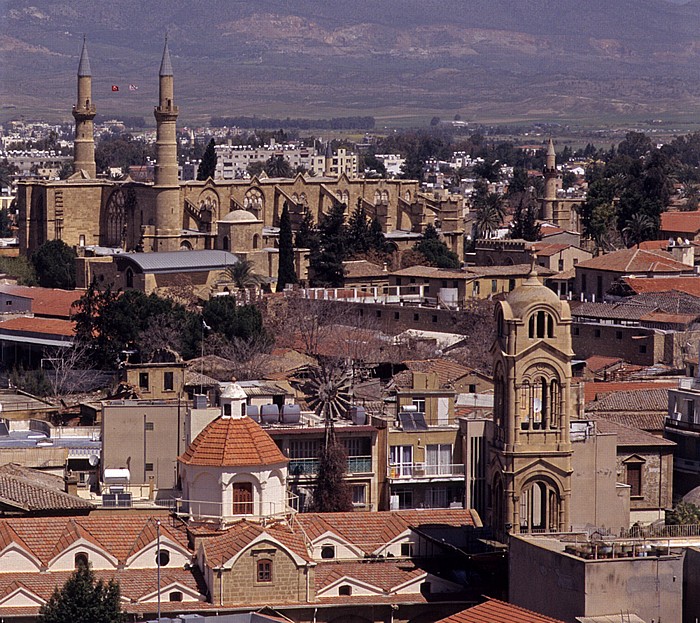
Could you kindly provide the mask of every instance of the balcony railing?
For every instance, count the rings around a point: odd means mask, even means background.
[[[700,432],[700,423],[691,422],[684,420],[674,418],[670,417],[666,417],[665,422],[665,426],[668,428],[698,432]]]
[[[388,469],[388,475],[390,479],[431,479],[447,477],[463,477],[465,473],[464,464],[438,464],[438,465],[418,463],[412,464],[389,464]]]
[[[290,459],[288,471],[291,476],[315,476],[318,472],[319,462],[319,458],[297,458],[295,459]],[[363,474],[372,472],[372,456],[356,456],[347,458],[346,474]]]

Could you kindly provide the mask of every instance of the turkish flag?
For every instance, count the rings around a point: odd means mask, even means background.
[[[111,89],[114,92],[118,92],[119,90],[119,89],[118,85],[113,85],[112,84]]]

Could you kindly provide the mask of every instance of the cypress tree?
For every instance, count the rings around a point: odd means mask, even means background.
[[[368,235],[370,249],[379,253],[387,253],[387,245],[381,224],[378,218],[375,216],[371,222],[369,230],[369,237]]]
[[[302,221],[296,235],[294,246],[296,248],[311,249],[312,251],[318,247],[318,233],[315,226],[313,216],[308,208],[306,208],[303,215]]]
[[[217,162],[217,157],[215,149],[215,142],[213,137],[209,142],[203,155],[197,173],[197,180],[204,181],[210,178],[214,178]]]
[[[370,248],[370,232],[367,214],[362,199],[360,199],[349,220],[348,227],[348,253],[352,256],[364,254],[368,252]]]
[[[40,613],[38,620],[42,623],[64,623],[68,621],[72,623],[123,623],[125,619],[121,606],[119,585],[111,579],[107,584],[101,580],[96,582],[93,571],[86,565],[79,565],[77,570],[71,575],[60,590],[57,587],[48,602],[41,606]]]
[[[319,245],[320,251],[316,254],[312,253],[311,260],[314,281],[317,285],[335,287],[342,286],[344,281],[344,272],[342,263],[346,259],[347,251],[347,228],[345,224],[345,205],[337,201],[332,207],[328,214],[323,216],[319,225]]]
[[[283,291],[286,285],[297,283],[297,278],[294,265],[294,251],[292,230],[288,207],[287,203],[285,202],[280,219],[279,248],[278,278],[277,283],[277,292]]]

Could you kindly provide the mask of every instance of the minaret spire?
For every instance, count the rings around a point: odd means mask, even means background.
[[[94,133],[93,121],[96,114],[96,109],[92,101],[91,84],[92,74],[87,50],[86,39],[84,35],[77,75],[77,100],[72,110],[75,123],[74,156],[74,172],[84,170],[91,178],[96,176]]]
[[[159,73],[159,103],[154,112],[157,125],[155,183],[157,189],[155,223],[157,240],[152,250],[174,250],[179,248],[179,237],[182,227],[179,205],[179,187],[176,130],[176,121],[179,113],[178,108],[174,103],[174,78],[167,37],[166,35]]]
[[[560,215],[557,212],[555,205],[557,201],[557,185],[558,173],[556,165],[556,154],[553,141],[550,137],[548,144],[546,155],[546,162],[544,170],[545,185],[543,203],[542,217],[545,221],[552,222],[556,221]],[[556,223],[558,226],[568,227],[568,225]]]

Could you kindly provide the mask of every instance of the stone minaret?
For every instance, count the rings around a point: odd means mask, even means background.
[[[74,160],[74,171],[84,170],[91,178],[96,177],[95,151],[93,129],[93,121],[96,114],[96,109],[92,101],[91,84],[91,71],[85,39],[84,38],[78,70],[77,95],[77,100],[71,111],[75,121]]]
[[[176,127],[178,108],[174,103],[173,70],[166,36],[166,39],[159,74],[159,105],[153,110],[157,125],[155,177],[156,201],[155,223],[157,241],[154,245],[153,251],[177,249],[177,238],[181,232],[182,223],[180,214]]]
[[[571,396],[571,361],[574,355],[571,343],[571,317],[569,305],[539,281],[533,266],[527,280],[509,294],[506,300],[498,303],[496,310],[497,337],[492,349],[494,361],[494,419],[488,471],[488,483],[491,491],[490,520],[493,529],[501,538],[509,533],[565,531],[570,529],[570,516],[572,453],[569,428],[572,409]]]
[[[545,185],[543,202],[542,207],[542,219],[548,222],[553,222],[555,215],[555,206],[557,199],[557,186],[558,172],[556,166],[556,153],[552,139],[550,137],[546,157],[546,162],[544,170]]]
[[[332,171],[333,161],[333,153],[330,140],[326,144],[324,160],[324,177],[332,177],[333,175]]]

